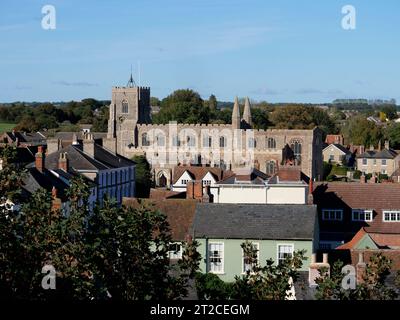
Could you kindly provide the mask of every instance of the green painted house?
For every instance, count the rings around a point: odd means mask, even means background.
[[[243,205],[229,204],[217,204],[203,203],[197,205],[193,226],[193,236],[200,244],[198,249],[202,257],[200,268],[202,272],[211,272],[217,274],[223,281],[233,281],[235,276],[244,273],[248,267],[245,262],[241,245],[246,240],[251,241],[258,250],[260,264],[264,265],[266,260],[271,258],[277,263],[295,251],[305,249],[307,258],[300,271],[308,271],[312,253],[316,252],[319,241],[318,237],[319,233],[316,205],[259,205],[247,204]]]

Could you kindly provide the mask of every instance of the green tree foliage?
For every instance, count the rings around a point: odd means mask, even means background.
[[[342,261],[335,261],[329,274],[327,268],[322,268],[320,271],[320,275],[316,280],[317,286],[316,298],[320,300],[392,300],[398,296],[397,291],[386,286],[385,281],[390,272],[391,264],[393,262],[380,252],[371,256],[370,260],[366,265],[365,273],[362,276],[362,282],[357,284],[356,285],[355,289],[345,289],[342,284],[343,281],[346,274],[342,273],[343,263]]]
[[[150,191],[150,190],[152,183],[152,178],[150,169],[150,165],[147,160],[145,156],[135,156],[131,159],[136,162],[136,172],[135,170],[136,176],[136,196],[139,198],[148,198]]]
[[[356,145],[363,145],[367,146],[372,145],[376,146],[382,138],[383,136],[381,128],[377,126],[373,123],[369,121],[362,115],[358,115],[350,118],[342,129],[342,133],[347,141],[351,142]]]
[[[209,98],[208,103],[208,107],[209,105],[210,110],[214,111],[217,110],[217,100],[215,95],[213,93]]]
[[[89,222],[91,232],[89,236],[95,268],[98,272],[97,280],[101,283],[101,287],[106,289],[111,298],[116,300],[179,299],[187,294],[188,279],[193,276],[199,264],[199,258],[196,254],[197,243],[188,244],[184,249],[182,262],[174,265],[170,264],[168,254],[170,250],[171,238],[167,221],[164,215],[143,205],[137,209],[129,208],[118,208],[106,199],[102,208],[98,207]]]
[[[196,274],[196,286],[199,299],[214,299],[257,300],[284,300],[290,298],[291,281],[294,282],[298,279],[299,274],[298,270],[302,267],[303,261],[306,259],[304,250],[294,252],[293,256],[289,257],[277,264],[271,259],[266,260],[266,265],[260,266],[258,259],[258,253],[253,243],[248,240],[241,244],[246,264],[250,266],[244,275],[236,276],[234,282],[230,283],[225,283],[216,276],[208,274]]]
[[[168,223],[164,215],[150,207],[141,206],[137,209],[120,207],[106,199],[103,206],[95,206],[93,213],[88,209],[89,186],[81,175],[72,180],[66,196],[70,199],[68,210],[59,210],[52,206],[52,197],[45,189],[40,189],[30,197],[19,212],[13,212],[1,205],[0,212],[0,298],[39,300],[58,299],[77,299],[81,300],[104,299],[124,300],[139,299],[178,299],[187,295],[189,281],[194,275],[199,265],[200,257],[196,249],[198,245],[195,241],[184,244],[182,260],[175,264],[170,263],[169,256],[172,241]],[[41,286],[43,275],[41,271],[44,265],[53,265],[56,271],[56,290],[44,290]],[[1,189],[2,198],[6,198],[10,189],[19,189],[18,185],[11,185],[7,188]],[[1,184],[5,184],[6,175],[1,175]]]
[[[271,126],[271,124],[268,118],[268,113],[266,110],[258,108],[254,108],[251,110],[252,116],[253,128],[258,129],[264,129],[264,130]]]
[[[392,123],[385,129],[384,134],[385,139],[389,140],[390,142],[391,147],[396,149],[400,148],[400,123]]]
[[[293,253],[293,257],[288,257],[277,265],[272,259],[268,259],[265,266],[260,266],[258,262],[258,256],[257,251],[251,242],[247,241],[241,245],[247,263],[252,267],[247,271],[245,275],[235,277],[233,298],[243,300],[284,300],[290,297],[291,281],[295,282],[299,275],[298,271],[302,266],[304,260],[306,259],[305,254],[305,250],[297,251]]]
[[[161,101],[156,97],[151,97],[150,100],[150,105],[153,106],[160,106]]]
[[[277,107],[270,115],[270,121],[274,124],[276,128],[299,129],[311,129],[317,126],[324,130],[327,134],[336,132],[334,122],[330,118],[327,112],[321,109],[313,107],[307,106],[290,105],[283,107]]]
[[[49,103],[32,103],[28,104],[20,103],[14,103],[9,106],[0,106],[0,120],[5,121],[17,122],[16,130],[31,132],[46,129],[51,129],[58,128],[61,123],[66,120],[73,124],[80,123],[92,123],[102,131],[107,128],[107,123],[108,111],[100,109],[106,108],[108,101],[98,101],[94,99],[84,99],[79,102],[73,101],[66,103],[62,103],[60,106]],[[93,111],[97,109],[101,111],[95,116]]]
[[[204,123],[208,123],[209,109],[204,108],[203,101],[198,93],[192,90],[188,89],[175,90],[171,95],[170,95],[165,98],[161,101],[161,107],[160,112],[153,116],[153,122],[158,123],[167,123],[170,121],[176,121],[179,123],[196,123],[201,119]]]
[[[196,289],[199,300],[224,300],[228,299],[234,295],[233,288],[233,283],[227,283],[220,279],[218,275],[211,273],[202,273],[198,272],[195,277],[196,283]]]

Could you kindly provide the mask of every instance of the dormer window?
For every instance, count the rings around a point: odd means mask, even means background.
[[[352,209],[352,219],[353,221],[364,222],[371,222],[373,218],[373,211],[371,210],[358,209],[354,209],[353,211]]]
[[[322,212],[322,220],[329,221],[342,221],[343,219],[343,210],[341,209],[323,209]]]

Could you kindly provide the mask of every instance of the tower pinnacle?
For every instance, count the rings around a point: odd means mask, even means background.
[[[235,129],[240,129],[240,110],[239,105],[238,98],[236,95],[235,99],[232,114],[232,128]]]

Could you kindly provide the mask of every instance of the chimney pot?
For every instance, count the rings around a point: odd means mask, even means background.
[[[35,166],[38,171],[43,172],[44,168],[45,156],[43,150],[44,152],[44,150],[43,146],[39,146],[38,149],[38,151],[35,156]]]
[[[328,253],[323,253],[323,262],[324,264],[328,264]]]

